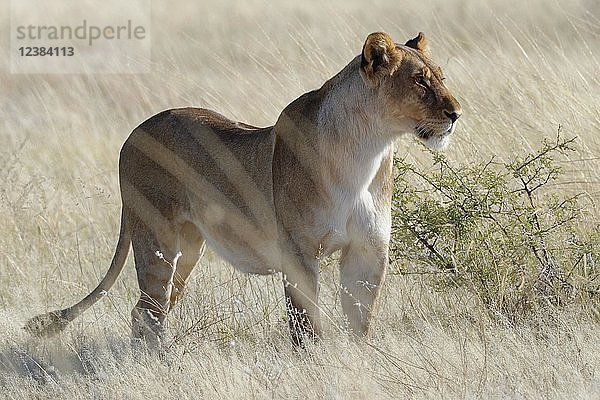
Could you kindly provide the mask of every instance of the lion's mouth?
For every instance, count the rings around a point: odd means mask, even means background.
[[[417,126],[416,128],[415,126],[415,133],[418,138],[425,140],[427,140],[436,135],[435,134],[432,130],[431,130],[424,127]]]
[[[455,122],[450,124],[446,124],[443,126],[435,126],[439,129],[432,129],[431,125],[421,124],[414,128],[416,137],[428,147],[435,150],[443,150],[450,144],[451,136],[455,129],[456,125]]]
[[[456,126],[456,122],[450,124],[439,129],[433,129],[429,127],[422,124],[419,125],[414,128],[416,136],[420,139],[424,140],[428,140],[434,137],[444,137],[450,135],[454,132]]]
[[[453,121],[447,131],[448,136],[449,135],[453,133],[454,133],[456,126],[457,122],[455,120],[454,123]]]

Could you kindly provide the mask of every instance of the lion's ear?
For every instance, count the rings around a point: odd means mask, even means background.
[[[396,49],[396,45],[388,34],[381,32],[377,32],[369,35],[366,40],[363,48],[361,60],[361,74],[371,86],[376,86],[379,81],[382,77],[391,75],[401,60],[402,57],[401,52]]]
[[[407,41],[405,45],[414,49],[429,57],[430,54],[428,44],[424,34],[422,32],[418,32],[420,33],[414,38]]]

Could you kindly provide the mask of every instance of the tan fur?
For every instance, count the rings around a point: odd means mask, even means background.
[[[396,45],[386,33],[368,35],[361,54],[319,89],[302,95],[284,109],[273,127],[259,128],[230,120],[210,110],[190,108],[168,110],[150,118],[133,131],[121,150],[119,169],[123,208],[120,237],[112,264],[105,278],[91,294],[73,307],[36,317],[25,328],[36,334],[57,332],[102,297],[112,285],[123,267],[130,243],[133,247],[141,297],[132,312],[133,335],[158,345],[163,334],[165,317],[180,297],[191,272],[203,252],[205,243],[240,271],[258,274],[282,273],[293,343],[320,336],[319,309],[317,304],[319,260],[341,249],[341,273],[342,303],[351,331],[358,335],[371,334],[374,313],[386,271],[391,215],[393,141],[402,133],[412,132],[430,146],[443,147],[454,129],[461,107],[444,86],[440,69],[431,62],[423,34],[403,45]]]

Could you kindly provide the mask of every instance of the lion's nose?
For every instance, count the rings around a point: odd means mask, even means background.
[[[452,123],[453,123],[463,114],[460,112],[449,112],[446,110],[444,110],[444,115],[450,119],[451,119]]]

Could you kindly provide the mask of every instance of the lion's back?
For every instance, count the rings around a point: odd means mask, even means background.
[[[216,112],[199,108],[181,108],[167,110],[153,116],[135,128],[121,149],[119,168],[121,186],[135,189],[136,194],[141,194],[153,207],[158,207],[163,214],[173,213],[173,207],[185,208],[191,197],[203,197],[212,190],[228,199],[239,209],[248,214],[253,202],[259,201],[267,203],[260,208],[272,206],[272,165],[274,138],[271,128],[259,128],[230,120]]]

